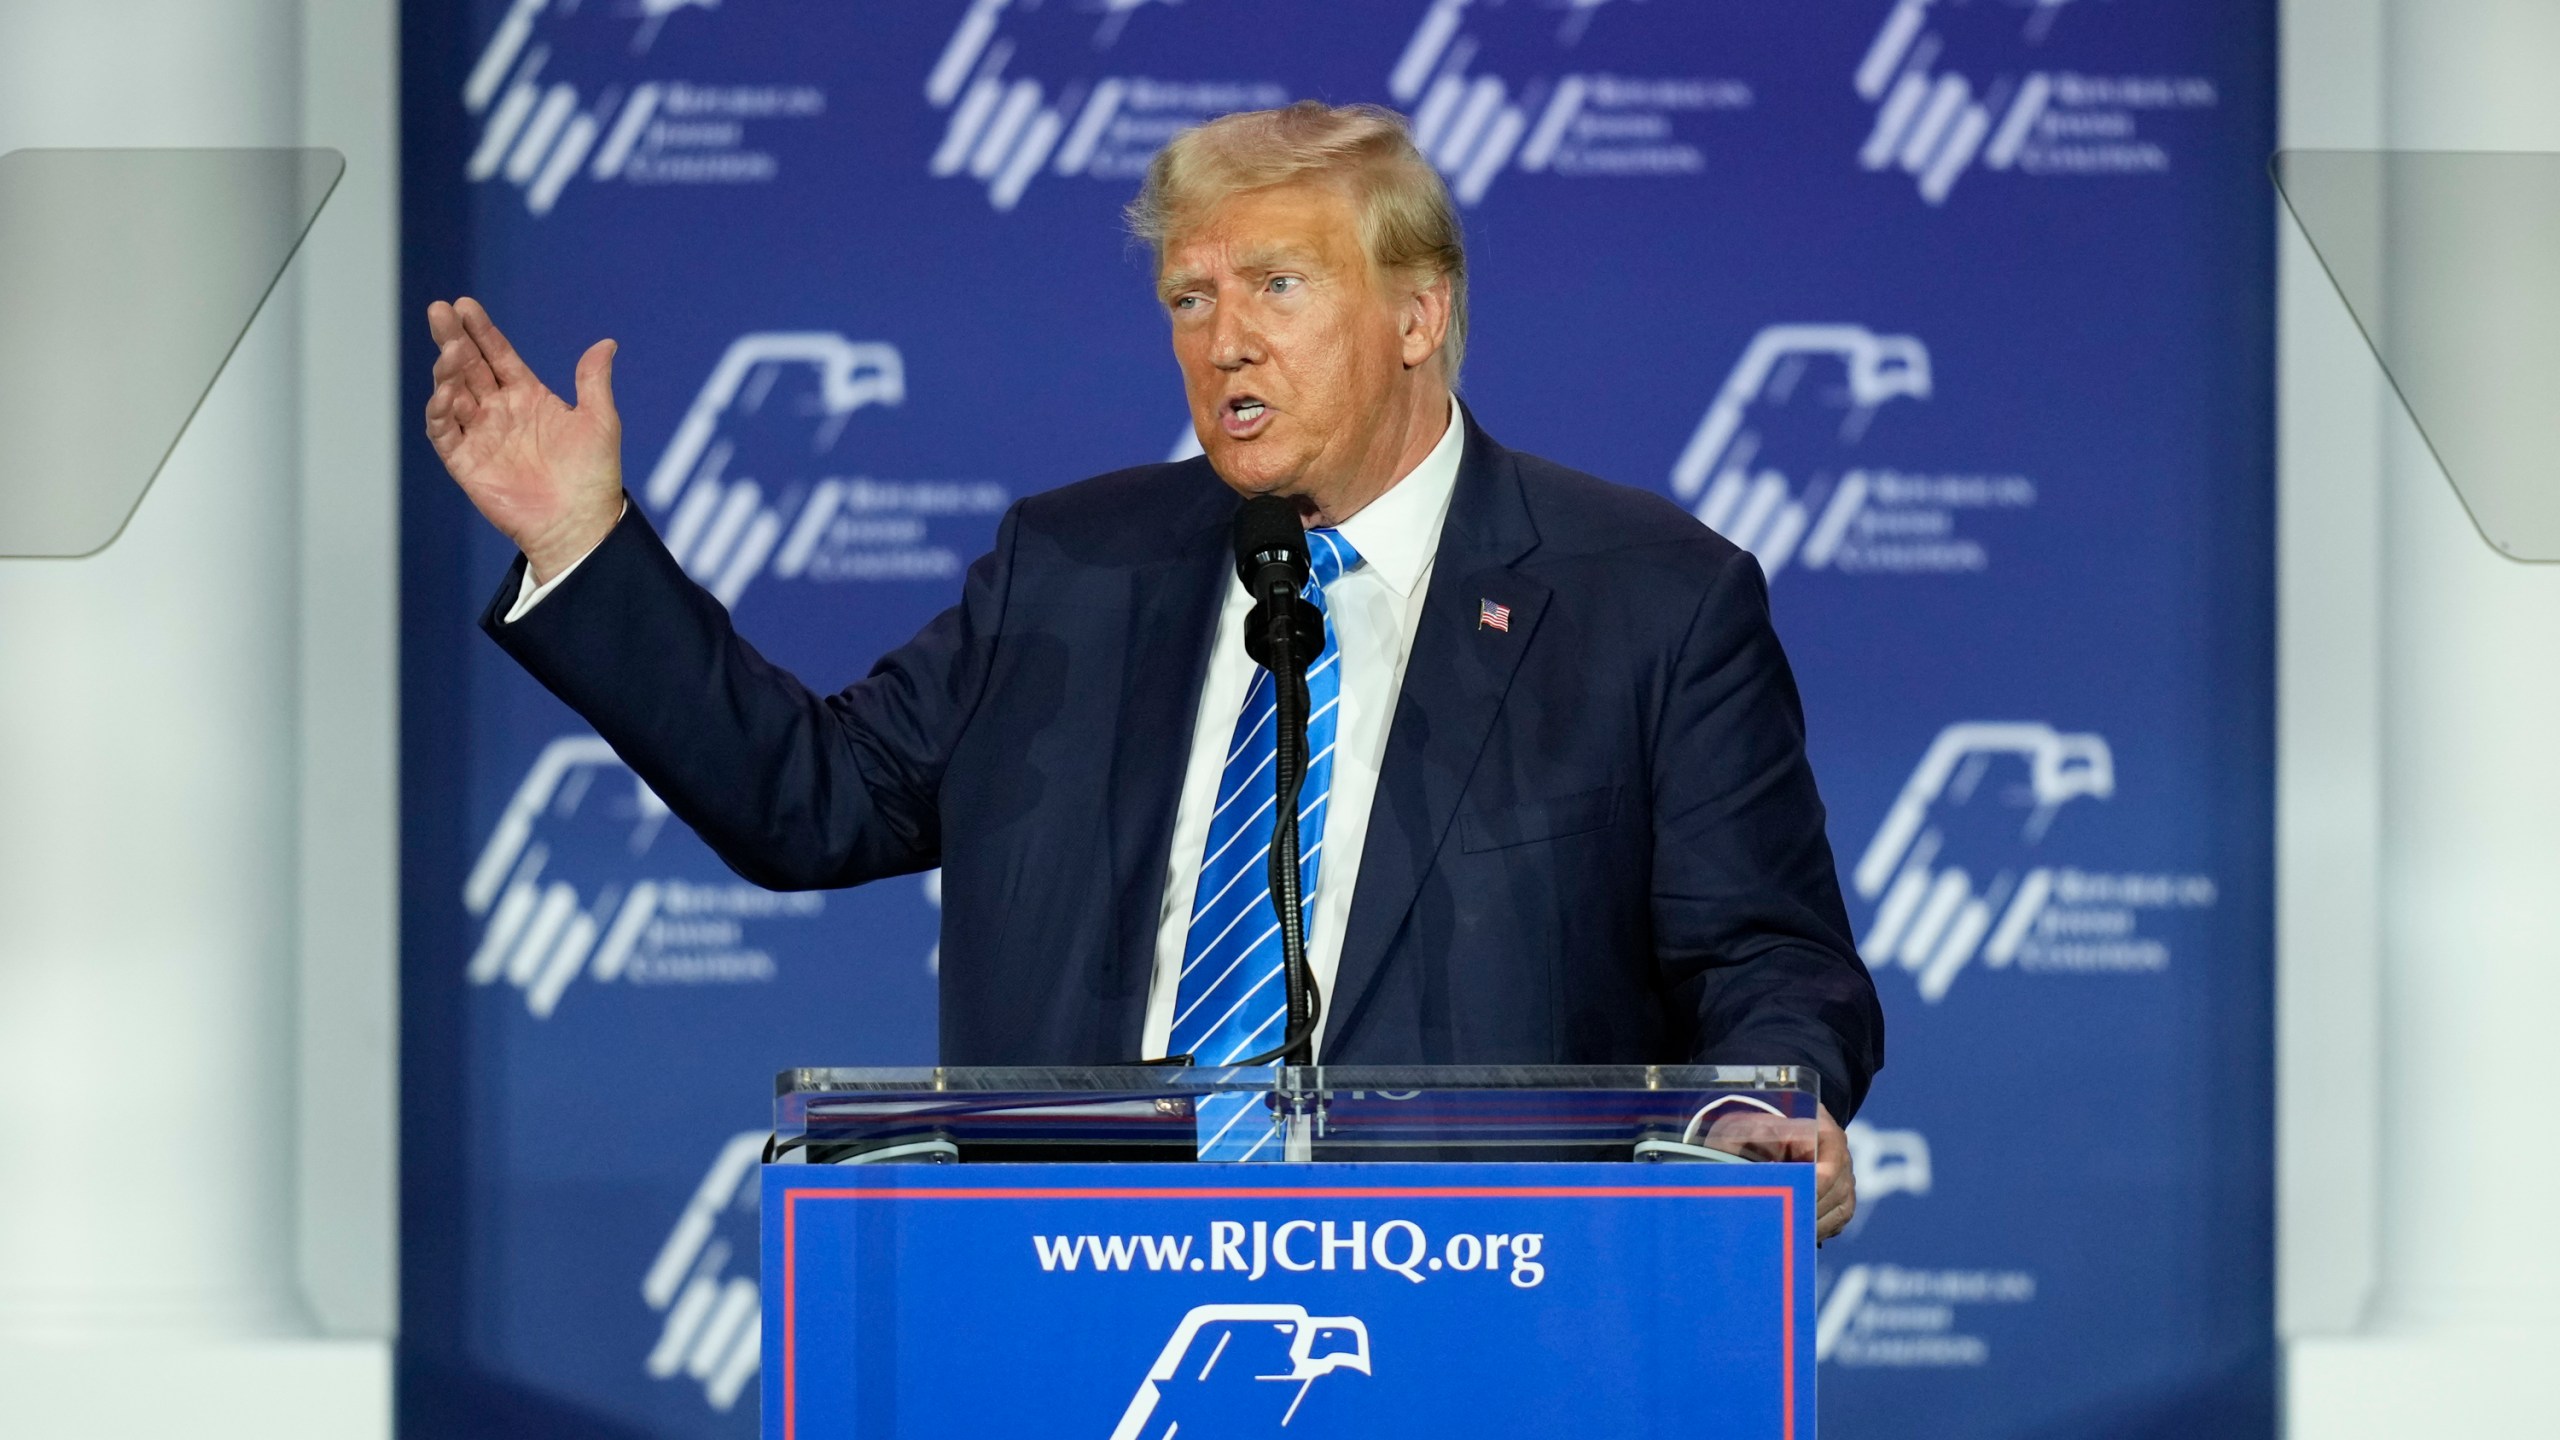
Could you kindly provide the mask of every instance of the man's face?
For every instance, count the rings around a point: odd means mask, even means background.
[[[1216,205],[1167,245],[1159,280],[1196,430],[1215,469],[1228,485],[1245,494],[1277,493],[1297,497],[1312,515],[1346,494],[1394,479],[1394,470],[1365,483],[1367,472],[1393,465],[1404,439],[1399,401],[1407,402],[1412,297],[1387,293],[1363,252],[1353,202],[1334,187],[1309,183],[1244,192]]]

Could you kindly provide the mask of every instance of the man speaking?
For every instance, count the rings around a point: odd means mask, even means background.
[[[574,409],[541,385],[475,301],[430,307],[439,354],[426,430],[457,483],[523,554],[483,622],[500,645],[577,712],[742,876],[773,889],[837,887],[943,867],[941,1058],[951,1064],[1097,1064],[1185,1054],[1219,1065],[1278,1051],[1288,1028],[1284,933],[1272,895],[1276,766],[1296,776],[1306,969],[1321,1003],[1320,1058],[1339,1064],[1796,1063],[1822,1077],[1819,1232],[1845,1225],[1855,1200],[1842,1132],[1882,1059],[1882,1015],[1847,928],[1791,675],[1772,630],[1757,564],[1666,501],[1500,447],[1452,395],[1466,336],[1466,261],[1448,192],[1390,111],[1304,102],[1199,125],[1157,155],[1130,218],[1149,243],[1203,458],[1109,473],[1016,503],[952,609],[838,695],[818,697],[739,638],[721,604],[688,579],[623,492],[608,340],[578,362]],[[1305,563],[1303,750],[1279,713],[1297,695],[1247,645],[1256,604],[1233,555],[1242,497],[1282,497],[1279,520]]]

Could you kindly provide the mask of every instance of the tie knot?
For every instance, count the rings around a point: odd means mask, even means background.
[[[1310,562],[1314,580],[1320,586],[1328,587],[1342,575],[1358,567],[1363,560],[1352,544],[1335,529],[1320,528],[1308,531]]]

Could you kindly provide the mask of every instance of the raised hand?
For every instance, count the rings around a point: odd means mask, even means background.
[[[576,405],[572,407],[539,381],[477,301],[467,298],[428,307],[429,330],[441,348],[424,417],[428,437],[448,470],[481,514],[523,550],[537,584],[546,581],[588,553],[612,530],[622,511],[621,428],[610,387],[615,341],[600,341],[585,352],[575,368]]]

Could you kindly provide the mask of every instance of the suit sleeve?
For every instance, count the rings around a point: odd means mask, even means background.
[[[941,853],[938,798],[943,770],[987,682],[1001,628],[1015,523],[1008,513],[993,551],[970,568],[962,600],[841,694],[819,697],[738,636],[723,605],[684,574],[635,505],[560,589],[512,624],[502,620],[519,589],[521,557],[482,617],[483,629],[550,691],[585,718],[635,772],[743,878],[777,891],[838,887],[935,866]]]
[[[1657,961],[1678,1018],[1695,1023],[1688,1042],[1694,1064],[1802,1064],[1819,1073],[1825,1107],[1843,1123],[1854,1115],[1883,1056],[1883,1020],[1873,984],[1855,949],[1825,831],[1825,814],[1805,753],[1802,703],[1769,619],[1765,580],[1748,554],[1734,553],[1703,597],[1668,678],[1652,762],[1655,835],[1652,903]]]

